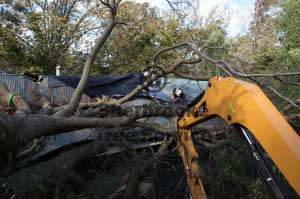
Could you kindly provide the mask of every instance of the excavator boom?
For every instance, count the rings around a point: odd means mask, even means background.
[[[192,141],[190,137],[190,128],[195,125],[209,119],[214,116],[222,117],[228,124],[236,124],[252,133],[252,134],[263,148],[268,155],[279,169],[296,192],[300,196],[300,137],[289,124],[284,117],[264,94],[259,87],[254,84],[230,77],[223,78],[215,76],[209,80],[206,90],[198,100],[186,111],[182,117],[177,119],[178,133],[178,148],[180,153],[183,158],[185,167],[191,170],[189,173],[188,181],[196,181],[189,184],[193,198],[206,198],[201,181],[199,184],[199,172],[195,166],[198,155],[195,149],[191,149],[192,145]],[[201,197],[195,190],[201,193]]]

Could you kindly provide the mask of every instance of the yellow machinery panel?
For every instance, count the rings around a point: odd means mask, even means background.
[[[195,124],[204,120],[211,116],[217,115],[221,117],[229,124],[239,124],[245,127],[251,132],[283,174],[287,180],[297,193],[300,195],[300,138],[282,115],[265,95],[257,85],[230,77],[223,78],[219,77],[214,77],[210,79],[203,97],[190,110],[186,111],[183,117],[178,122],[179,133],[180,131],[182,134],[183,129],[187,129]]]

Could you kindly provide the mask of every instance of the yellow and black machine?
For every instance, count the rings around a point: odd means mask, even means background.
[[[185,168],[187,177],[186,176],[192,199],[206,199],[207,197],[205,190],[201,181],[201,175],[198,163],[198,154],[194,147],[191,134],[191,128],[197,124],[208,120],[216,116],[223,118],[228,124],[237,126],[245,138],[248,144],[252,154],[254,162],[259,169],[260,173],[268,186],[273,193],[275,198],[285,198],[272,172],[267,163],[266,157],[257,143],[258,142],[284,176],[293,189],[300,195],[300,137],[289,124],[283,116],[261,90],[257,85],[231,77],[221,77],[215,76],[210,79],[204,92],[195,99],[188,107],[184,114],[176,119],[178,131],[177,136],[177,146]]]

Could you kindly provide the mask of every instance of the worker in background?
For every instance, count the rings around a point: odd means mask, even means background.
[[[186,103],[186,97],[182,89],[180,88],[174,88],[173,90],[171,99],[172,103],[177,104],[185,105]]]

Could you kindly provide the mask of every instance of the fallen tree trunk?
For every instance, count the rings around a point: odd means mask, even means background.
[[[108,127],[121,126],[129,123],[133,119],[129,117],[108,118],[104,119],[100,118],[62,118],[40,115],[18,116],[9,116],[4,113],[0,113],[0,148],[0,152],[13,151],[17,148],[34,139],[39,137],[52,135],[61,133],[86,128],[99,127]]]
[[[76,118],[78,117],[66,118],[54,117],[50,116],[34,114],[25,116],[21,115],[11,116],[4,113],[0,113],[0,153],[8,151],[13,151],[28,142],[35,138],[39,138],[43,136],[48,136],[81,129],[87,128],[100,127],[107,128],[118,127],[126,125],[138,119],[146,117],[158,117],[156,116],[172,117],[175,115],[177,110],[172,108],[168,108],[164,106],[145,106],[147,107],[127,108],[127,115],[125,116],[110,118]]]

